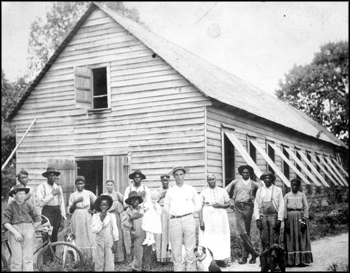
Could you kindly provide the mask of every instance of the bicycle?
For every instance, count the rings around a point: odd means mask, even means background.
[[[52,228],[49,220],[46,216],[42,215],[40,216],[46,218],[46,222],[43,226],[43,230],[37,230],[36,233],[41,233],[41,235],[35,237],[44,239],[34,252],[33,256],[37,254],[36,264],[39,271],[82,271],[84,264],[84,260],[82,252],[74,245],[70,243],[62,241],[51,242]],[[2,247],[1,259],[1,271],[10,271],[9,266],[12,253],[8,240],[9,239],[2,235],[2,244],[5,244],[6,247],[7,248]],[[7,249],[10,257],[7,260],[3,253],[4,249]]]

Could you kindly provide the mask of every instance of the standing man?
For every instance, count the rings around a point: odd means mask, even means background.
[[[26,195],[25,200],[26,201],[31,204],[35,206],[34,191],[32,188],[28,187],[27,187],[28,179],[28,173],[27,171],[22,169],[16,176],[19,183],[19,184],[23,186],[24,188],[29,188],[29,193]],[[12,202],[14,199],[11,197],[9,197],[9,202]],[[15,188],[13,186],[10,190],[10,191]]]
[[[172,169],[172,173],[175,179],[176,184],[168,190],[165,197],[164,206],[165,211],[168,213],[170,218],[169,223],[169,232],[174,264],[174,271],[185,271],[185,267],[187,271],[196,271],[196,259],[193,251],[196,243],[195,231],[196,225],[193,215],[201,209],[201,204],[199,196],[195,188],[184,183],[185,174],[189,172],[189,170],[183,166],[177,166]],[[184,244],[186,252],[186,257],[184,262],[182,259],[182,245]]]
[[[133,173],[129,174],[129,178],[133,180],[133,184],[127,187],[124,194],[124,198],[127,199],[131,191],[135,191],[143,198],[143,202],[151,201],[150,200],[150,190],[148,187],[141,183],[142,180],[146,179],[146,176],[140,171],[142,170],[135,170]],[[126,207],[129,205],[124,201],[124,207]]]
[[[62,188],[54,182],[60,174],[54,167],[48,167],[46,171],[41,175],[46,178],[47,178],[47,182],[42,182],[37,188],[37,197],[39,205],[42,209],[41,214],[47,217],[53,227],[52,236],[52,242],[56,242],[59,228],[63,224],[66,217],[65,205]]]
[[[254,215],[258,229],[260,230],[260,234],[263,251],[267,249],[272,245],[276,243],[279,244],[279,240],[280,230],[281,223],[284,217],[284,200],[282,190],[278,187],[273,184],[276,178],[274,174],[268,171],[261,175],[260,180],[264,181],[265,185],[258,189],[256,196],[254,207]]]
[[[142,172],[141,170],[135,170],[133,173],[129,174],[129,178],[133,180],[133,184],[132,184],[126,188],[124,195],[124,199],[123,203],[125,210],[126,210],[129,205],[130,204],[127,204],[125,200],[129,197],[130,192],[135,191],[142,197],[143,202],[151,201],[150,200],[150,190],[148,187],[141,183],[146,177]],[[127,254],[131,253],[131,232],[130,228],[126,227],[123,227],[123,236],[125,249]]]
[[[209,174],[207,177],[208,186],[200,193],[200,197],[202,204],[202,208],[199,215],[200,221],[199,244],[208,247],[213,252],[214,258],[218,266],[226,266],[231,256],[230,229],[228,217],[226,209],[230,206],[230,201],[228,193],[225,189],[216,186],[216,178],[214,174]]]
[[[238,172],[242,177],[241,179],[237,179],[231,182],[226,188],[230,198],[232,198],[231,205],[230,207],[234,210],[236,218],[236,225],[241,238],[243,242],[242,257],[238,264],[246,264],[249,252],[252,256],[249,262],[251,264],[256,264],[256,259],[260,254],[255,250],[251,241],[250,235],[251,223],[253,212],[254,205],[253,200],[257,191],[259,187],[259,184],[249,179],[255,173],[252,167],[248,165],[243,165],[238,168]]]
[[[159,198],[158,202],[160,205],[162,209],[161,219],[162,225],[162,233],[156,235],[156,245],[157,257],[157,261],[162,263],[167,262],[169,262],[171,258],[171,254],[168,250],[169,240],[169,216],[167,212],[165,211],[164,206],[165,197],[169,187],[170,176],[167,174],[162,174],[160,177],[162,186],[158,189],[158,198]]]

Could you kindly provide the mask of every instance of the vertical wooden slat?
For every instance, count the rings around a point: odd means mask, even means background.
[[[123,155],[122,156],[118,155],[120,156],[104,156],[103,159],[103,181],[104,179],[103,189],[104,193],[106,191],[105,184],[106,179],[110,179],[114,180],[115,184],[115,190],[120,192],[120,193],[124,194],[125,190],[129,183],[128,175],[129,171],[128,159],[127,156]]]

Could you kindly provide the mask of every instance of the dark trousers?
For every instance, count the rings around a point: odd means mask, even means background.
[[[260,232],[261,241],[263,249],[263,251],[267,249],[272,245],[275,244],[279,244],[279,238],[280,232],[273,229],[275,227],[278,220],[277,218],[277,214],[272,214],[270,215],[261,215],[261,217],[263,228]]]
[[[50,223],[53,227],[53,229],[51,239],[52,242],[56,242],[57,240],[58,232],[60,225],[62,216],[61,215],[61,211],[60,206],[44,206],[42,210],[42,215],[46,216],[50,221]]]
[[[251,224],[253,212],[253,207],[254,207],[252,202],[248,202],[250,203],[235,203],[235,207],[236,225],[241,238],[243,242],[242,257],[243,258],[248,258],[248,254],[250,253],[252,255],[256,254],[256,250],[254,248],[250,238],[250,234]]]

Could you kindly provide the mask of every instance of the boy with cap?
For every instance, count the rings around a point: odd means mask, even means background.
[[[28,179],[28,173],[27,171],[22,169],[16,176],[19,183],[20,184],[24,187],[27,187]],[[35,205],[34,193],[33,189],[29,188],[29,192],[26,196],[25,201],[27,201],[32,204]],[[11,202],[15,200],[11,197],[9,197],[9,201],[7,202]],[[15,187],[13,187],[9,190],[11,190]]]
[[[128,198],[124,201],[130,207],[127,207],[124,221],[123,226],[131,229],[131,235],[134,247],[134,258],[132,266],[132,271],[136,271],[149,270],[149,266],[151,257],[152,250],[152,246],[142,245],[142,244],[146,237],[146,232],[142,228],[142,223],[144,212],[143,204],[143,199],[140,194],[135,191],[131,191]]]
[[[17,184],[10,190],[9,194],[14,200],[5,207],[3,214],[3,219],[2,221],[3,227],[9,230],[9,241],[12,252],[11,265],[11,271],[33,271],[33,258],[34,236],[35,230],[41,223],[41,218],[36,209],[35,206],[25,201],[27,195],[30,189]]]

